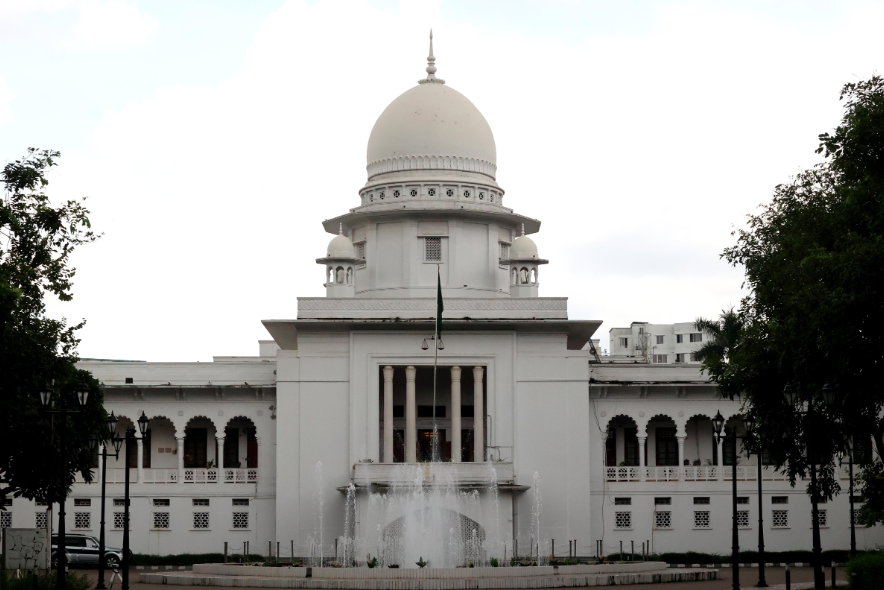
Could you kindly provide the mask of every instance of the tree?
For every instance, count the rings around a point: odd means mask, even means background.
[[[884,455],[884,331],[884,303],[880,286],[884,284],[884,79],[876,77],[844,86],[840,95],[846,107],[840,125],[831,133],[821,134],[819,150],[825,161],[775,188],[772,200],[755,215],[749,215],[746,229],[735,231],[736,243],[721,254],[730,264],[743,266],[748,293],[737,310],[703,326],[717,345],[703,348],[703,366],[727,398],[741,398],[758,421],[760,443],[793,479],[807,474],[809,466],[803,442],[810,441],[820,477],[818,495],[831,496],[840,490],[834,471],[834,457],[849,433],[860,443],[872,441],[880,455]],[[884,480],[880,463],[872,463],[871,453],[859,452],[856,458],[869,477],[862,476],[867,499],[861,518],[868,524],[884,520]],[[784,406],[783,389],[788,384],[794,385],[802,402],[819,401],[826,382],[838,389],[836,407],[829,413],[818,412],[805,422]]]
[[[69,327],[65,319],[54,319],[46,316],[45,299],[49,294],[67,302],[72,298],[72,281],[76,271],[68,262],[74,247],[92,242],[99,237],[90,229],[89,212],[81,202],[69,201],[54,207],[44,191],[49,182],[44,175],[60,156],[58,152],[31,148],[25,157],[5,165],[0,176],[5,188],[0,205],[0,450],[0,498],[22,496],[43,501],[58,497],[73,483],[75,474],[80,471],[87,480],[91,478],[88,439],[91,434],[103,435],[105,430],[102,393],[98,383],[88,372],[76,369],[76,332],[84,322]],[[72,392],[75,384],[83,382],[90,386],[89,401],[81,414],[70,417],[63,424],[57,414],[54,422],[40,409],[39,392],[54,382],[57,403],[61,394],[70,409],[80,409]],[[59,436],[62,428],[66,434],[66,455],[60,457]]]

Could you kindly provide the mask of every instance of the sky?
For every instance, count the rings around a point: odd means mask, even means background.
[[[116,0],[0,0],[0,160],[10,162],[34,147],[60,150],[60,165],[51,171],[49,193],[55,202],[86,197],[94,228],[104,236],[74,253],[74,300],[48,303],[51,316],[87,321],[78,350],[82,357],[168,361],[210,361],[212,356],[257,355],[257,340],[270,338],[260,320],[296,317],[298,296],[324,296],[324,269],[315,263],[329,240],[320,223],[359,204],[358,190],[365,182],[365,149],[372,126],[386,105],[425,76],[428,31],[432,26],[438,76],[470,99],[487,118],[497,141],[498,182],[506,191],[506,206],[543,222],[535,241],[549,264],[542,271],[541,296],[569,296],[569,318],[604,321],[597,335],[608,348],[608,330],[634,322],[673,323],[716,315],[742,298],[742,271],[719,258],[747,217],[768,201],[775,186],[818,161],[818,135],[833,128],[841,118],[840,87],[881,70],[883,2],[748,2],[524,0],[191,0],[187,2]]]

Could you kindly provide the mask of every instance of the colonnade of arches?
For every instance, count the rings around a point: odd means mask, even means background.
[[[328,265],[326,271],[327,276],[326,279],[327,284],[353,285],[354,273],[353,266],[349,265],[345,266],[341,265],[336,266]]]
[[[538,266],[526,266],[518,267],[514,264],[511,268],[511,285],[538,285]]]

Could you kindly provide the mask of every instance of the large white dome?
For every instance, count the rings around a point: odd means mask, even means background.
[[[427,80],[396,98],[381,114],[374,126],[368,142],[367,155],[367,167],[369,179],[381,174],[406,170],[429,170],[453,173],[481,174],[494,180],[496,173],[496,147],[492,131],[483,115],[464,95],[436,80]]]

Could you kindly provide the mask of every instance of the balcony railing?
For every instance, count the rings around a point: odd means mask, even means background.
[[[378,463],[356,463],[353,481],[355,485],[412,485],[418,481],[427,484],[450,484],[457,485],[490,484],[495,477],[498,484],[512,484],[514,480],[513,464],[508,462],[494,463],[453,463],[442,462],[412,464],[396,463],[392,464]]]
[[[173,484],[179,481],[179,472],[177,468],[143,468],[144,478],[139,483],[138,468],[129,468],[130,483]],[[183,483],[219,483],[221,470],[213,468],[183,468]],[[224,483],[233,483],[237,484],[257,482],[257,468],[224,468]],[[125,482],[125,468],[112,468],[107,470],[106,482],[113,484],[121,484]],[[98,470],[93,470],[93,482],[100,482]],[[84,482],[83,477],[78,474],[76,480],[79,484]]]
[[[616,467],[606,467],[606,473],[607,481],[612,482],[620,482],[639,481],[639,467],[631,466],[618,466]]]
[[[726,466],[708,465],[704,466],[652,466],[643,468],[635,466],[615,466],[605,467],[605,476],[607,482],[636,482],[641,480],[642,469],[644,469],[644,480],[649,482],[706,481],[719,481],[719,472],[723,481],[730,481],[732,477],[733,466]],[[758,473],[758,467],[754,465],[737,465],[737,481],[757,481]],[[772,466],[763,466],[762,478],[767,481],[788,481],[788,476],[784,473],[777,470]],[[847,479],[847,469],[836,469],[836,474],[842,479]]]

